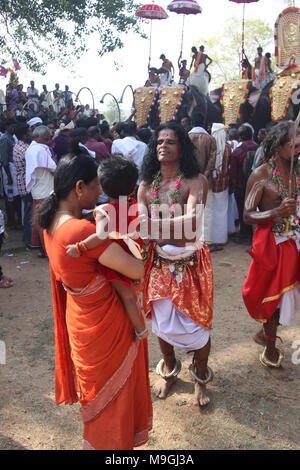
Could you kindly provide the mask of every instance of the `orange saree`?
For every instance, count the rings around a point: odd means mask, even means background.
[[[54,308],[56,355],[56,384],[55,391],[57,404],[72,404],[79,401],[81,405],[81,414],[84,425],[84,449],[111,450],[128,450],[147,442],[149,431],[152,427],[152,408],[148,370],[148,352],[147,341],[135,341],[133,328],[119,299],[109,283],[97,270],[98,259],[111,242],[107,242],[95,250],[91,250],[78,259],[69,258],[64,247],[89,237],[95,230],[95,226],[87,221],[71,219],[59,227],[53,235],[45,233],[45,243],[50,262]]]

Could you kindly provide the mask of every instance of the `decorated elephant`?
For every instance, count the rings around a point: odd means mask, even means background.
[[[187,116],[191,117],[193,110],[196,108],[201,111],[205,119],[207,126],[215,122],[222,123],[222,116],[221,109],[212,103],[210,97],[200,93],[194,86],[188,87],[181,85],[173,87],[162,87],[158,88],[150,87],[143,87],[135,90],[135,99],[136,119],[138,126],[142,126],[148,124],[151,128],[155,129],[162,123],[173,120],[180,122],[182,118]]]
[[[251,81],[247,79],[231,81],[226,83],[221,89],[215,90],[211,93],[211,101],[221,110],[224,122],[227,126],[241,124],[247,122],[251,124],[257,134],[259,129],[267,127],[273,122],[290,119],[294,120],[299,113],[300,93],[298,98],[297,92],[300,90],[300,68],[296,67],[291,68],[289,67],[275,77],[263,90],[259,90],[253,86]]]

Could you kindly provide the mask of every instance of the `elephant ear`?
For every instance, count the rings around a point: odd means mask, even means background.
[[[175,119],[178,111],[182,103],[182,95],[185,90],[185,86],[178,86],[174,87],[163,87],[160,96],[160,113],[161,119],[160,119],[162,123],[168,122]]]
[[[156,91],[156,87],[141,87],[135,90],[135,98],[136,120],[137,126],[141,127],[147,123],[149,116],[150,111],[155,99]]]

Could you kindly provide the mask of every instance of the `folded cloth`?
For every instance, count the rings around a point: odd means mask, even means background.
[[[38,124],[42,125],[43,123],[43,122],[40,117],[35,117],[26,122],[28,123],[27,124],[31,127],[32,127]]]

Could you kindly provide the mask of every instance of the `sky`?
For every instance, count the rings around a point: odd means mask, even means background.
[[[86,86],[90,88],[94,94],[96,106],[100,112],[105,110],[109,97],[106,98],[104,106],[99,102],[104,93],[113,93],[118,100],[125,86],[129,84],[135,88],[143,85],[147,78],[147,70],[149,51],[149,40],[143,39],[132,33],[122,36],[125,47],[99,58],[95,48],[95,39],[89,39],[90,49],[76,65],[75,73],[61,67],[56,63],[49,64],[46,76],[26,71],[23,67],[19,74],[20,82],[27,88],[31,79],[35,80],[36,86],[40,92],[45,82],[49,90],[53,90],[55,83],[59,82],[61,90],[67,83],[73,92],[77,93],[81,87]],[[200,37],[211,37],[232,16],[237,16],[240,20],[242,26],[242,16],[243,6],[228,0],[197,0],[203,10],[202,14],[187,16],[185,20],[185,29],[183,53],[183,58],[190,59],[190,50],[193,45]],[[152,65],[158,67],[161,63],[159,57],[163,53],[176,65],[180,51],[182,24],[182,16],[168,11],[169,19],[153,22],[152,53]],[[246,4],[246,18],[260,18],[274,26],[277,16],[287,6],[288,0],[259,0],[258,3]],[[129,88],[125,94],[123,108],[127,110],[131,108],[132,94]],[[87,90],[80,93],[80,100],[83,104],[87,103],[91,104],[91,97]],[[171,0],[155,0],[155,2],[166,9]],[[150,30],[150,24],[143,22],[142,27],[147,35]],[[4,89],[4,79],[0,80],[0,88]],[[295,5],[300,7],[300,0],[296,0]],[[144,1],[140,3],[150,3],[151,1]]]

